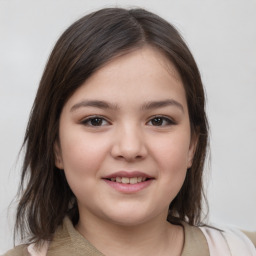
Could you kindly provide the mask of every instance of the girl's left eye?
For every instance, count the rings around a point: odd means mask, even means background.
[[[155,126],[163,126],[174,125],[175,123],[174,121],[169,118],[160,116],[156,116],[154,117],[147,122],[148,125]]]
[[[81,122],[83,125],[90,126],[104,126],[109,124],[110,123],[103,118],[101,117],[91,117],[86,119],[85,119]]]

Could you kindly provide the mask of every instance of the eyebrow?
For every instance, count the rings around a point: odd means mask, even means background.
[[[120,108],[115,104],[109,103],[105,101],[99,100],[84,100],[76,104],[71,107],[71,112],[72,112],[82,107],[94,107],[102,109],[106,109],[117,110]],[[169,106],[173,106],[177,107],[183,112],[184,112],[184,108],[183,108],[182,104],[177,101],[173,99],[165,99],[167,100],[155,101],[150,101],[145,103],[141,106],[141,110],[148,110],[166,107]]]
[[[184,108],[182,104],[177,101],[173,99],[165,99],[167,100],[156,101],[152,101],[146,102],[146,103],[142,105],[141,109],[144,110],[148,110],[160,108],[169,106],[173,106],[177,107],[183,112],[184,112]]]
[[[104,101],[98,100],[84,100],[76,104],[71,107],[71,112],[76,110],[77,109],[81,107],[94,107],[102,109],[111,109],[115,110],[118,109],[117,105],[109,103]]]

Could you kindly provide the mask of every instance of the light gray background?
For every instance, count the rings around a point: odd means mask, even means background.
[[[174,24],[182,34],[190,47],[200,68],[208,99],[207,109],[211,128],[211,168],[208,168],[206,176],[210,211],[210,221],[221,224],[234,225],[250,230],[256,230],[256,169],[255,165],[256,153],[255,147],[256,139],[256,1],[244,0],[218,0],[214,1],[204,0],[156,0],[152,1],[146,0],[137,1],[133,0],[122,1],[86,0],[43,0],[39,1],[31,0],[0,0],[0,150],[0,253],[12,247],[13,206],[7,209],[16,192],[20,173],[20,162],[16,162],[18,152],[21,145],[28,117],[41,75],[48,56],[56,40],[68,25],[85,14],[98,8],[118,5],[123,7],[136,6],[143,7],[157,13]]]

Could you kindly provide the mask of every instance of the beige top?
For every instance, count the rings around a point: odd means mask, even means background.
[[[252,232],[244,231],[243,232],[253,243],[256,248],[256,232]]]
[[[91,256],[105,256],[99,251],[76,230],[69,219],[65,218],[63,227],[58,229],[55,234],[53,240],[50,244],[47,254],[47,256],[68,256],[73,255],[82,256],[86,255]],[[210,256],[209,251],[206,239],[202,232],[198,227],[194,227],[189,225],[185,223],[182,223],[185,233],[185,241],[183,251],[181,256],[195,256],[193,255],[202,256]],[[29,256],[27,249],[27,245],[20,245],[11,250],[7,252],[4,256]]]

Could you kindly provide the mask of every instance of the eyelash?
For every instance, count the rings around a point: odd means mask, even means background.
[[[85,119],[81,121],[81,125],[82,124],[86,126],[97,127],[105,126],[107,124],[102,125],[102,122],[107,122],[105,123],[110,124],[110,122],[106,120],[107,119],[101,116],[92,116],[90,117]],[[96,121],[98,119],[99,122],[100,120],[100,125],[94,125],[91,123],[88,122]]]
[[[99,127],[104,126],[108,124],[110,124],[110,122],[106,120],[107,119],[101,116],[92,116],[90,117],[85,119],[81,121],[81,124],[86,125],[84,126]],[[151,124],[150,126],[155,126],[159,127],[166,126],[175,125],[176,123],[175,121],[170,118],[163,116],[154,116],[150,118],[150,120],[145,124],[148,124],[153,121],[159,122],[160,120],[160,124],[155,125]],[[92,124],[92,121],[95,121],[99,123]],[[105,124],[101,124],[104,123],[105,121]]]
[[[158,126],[156,127],[169,126],[174,125],[177,123],[174,120],[168,117],[162,116],[155,116],[151,117],[149,121],[148,120],[147,124],[153,121],[153,120],[155,121],[159,121],[160,119],[161,123],[162,124],[158,125],[155,125],[151,124],[151,126]],[[162,123],[165,122],[164,126]]]

